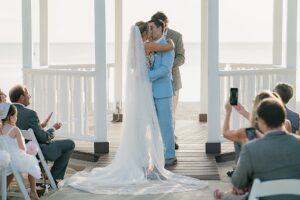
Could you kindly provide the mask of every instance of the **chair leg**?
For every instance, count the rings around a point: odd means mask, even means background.
[[[1,179],[2,179],[1,183],[1,187],[2,193],[1,191],[2,195],[2,200],[6,200],[7,199],[7,195],[6,186],[7,188],[6,184],[7,186],[6,179],[6,173],[5,169],[3,169],[1,175]]]
[[[14,173],[16,180],[18,184],[19,188],[21,191],[25,200],[30,200],[30,198],[26,189],[22,178],[20,174],[21,173],[16,172],[18,173]]]
[[[46,174],[50,182],[52,189],[55,190],[57,189],[57,187],[50,171],[48,166],[46,162],[42,162],[43,167]]]

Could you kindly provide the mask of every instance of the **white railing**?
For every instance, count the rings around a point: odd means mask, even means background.
[[[238,94],[238,99],[245,107],[248,111],[252,111],[252,101],[257,93],[263,90],[272,90],[276,83],[281,82],[286,82],[291,84],[296,88],[296,70],[294,69],[285,68],[278,66],[271,65],[239,64],[221,64],[219,73],[220,83],[220,91],[221,117],[224,113],[224,106],[226,102],[229,98],[229,91],[231,87],[235,87],[239,89]],[[237,128],[242,127],[249,125],[249,122],[248,122],[234,111],[232,118],[232,124],[233,128]],[[289,107],[295,108],[295,97],[289,103]]]
[[[95,65],[62,65],[58,66],[49,66],[48,68],[28,69],[24,69],[24,82],[28,89],[32,97],[31,102],[31,106],[38,114],[41,120],[45,119],[49,113],[54,112],[51,121],[52,122],[62,121],[63,125],[57,136],[90,141],[94,141],[94,89]],[[111,72],[115,64],[108,64],[107,88],[111,88],[109,86],[112,81],[110,70]],[[103,92],[109,93],[108,90]],[[109,103],[108,105],[108,111],[109,109]]]

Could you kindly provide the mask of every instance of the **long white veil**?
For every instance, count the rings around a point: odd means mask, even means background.
[[[176,175],[164,169],[164,162],[163,145],[152,94],[152,88],[147,75],[147,68],[143,42],[138,27],[134,26],[131,29],[129,42],[126,75],[126,95],[124,103],[124,118],[121,141],[115,157],[111,164],[103,168],[95,168],[89,172],[80,172],[60,182],[59,186],[69,186],[92,193],[99,194],[154,194],[161,193],[180,192],[201,189],[207,186],[207,182],[184,176]]]

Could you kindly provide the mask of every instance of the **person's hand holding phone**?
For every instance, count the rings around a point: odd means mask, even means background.
[[[231,107],[229,100],[225,105],[225,110],[227,114],[231,113],[232,111],[232,105]]]
[[[53,112],[51,112],[45,120],[40,124],[42,128],[43,128],[47,127],[48,123],[51,118],[53,114]]]

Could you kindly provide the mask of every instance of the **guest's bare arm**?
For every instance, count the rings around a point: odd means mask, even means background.
[[[291,123],[287,118],[285,121],[285,128],[287,131],[287,132],[291,133],[292,131],[292,127]]]
[[[241,128],[243,129],[234,130],[230,130],[223,132],[223,137],[231,141],[235,142],[239,142],[244,144],[245,143],[248,141],[245,133],[245,128]]]
[[[11,131],[10,137],[11,135],[14,139],[15,137],[19,148],[24,151],[26,150],[25,146],[25,142],[23,136],[22,138],[21,132],[16,126],[12,132]]]
[[[223,133],[224,133],[230,130],[230,119],[232,110],[232,106],[229,104],[229,100],[225,105],[225,109],[226,113],[225,112],[225,117],[223,125]]]
[[[239,114],[240,114],[248,120],[250,120],[250,113],[246,110],[242,104],[239,103],[235,106],[234,107]]]

